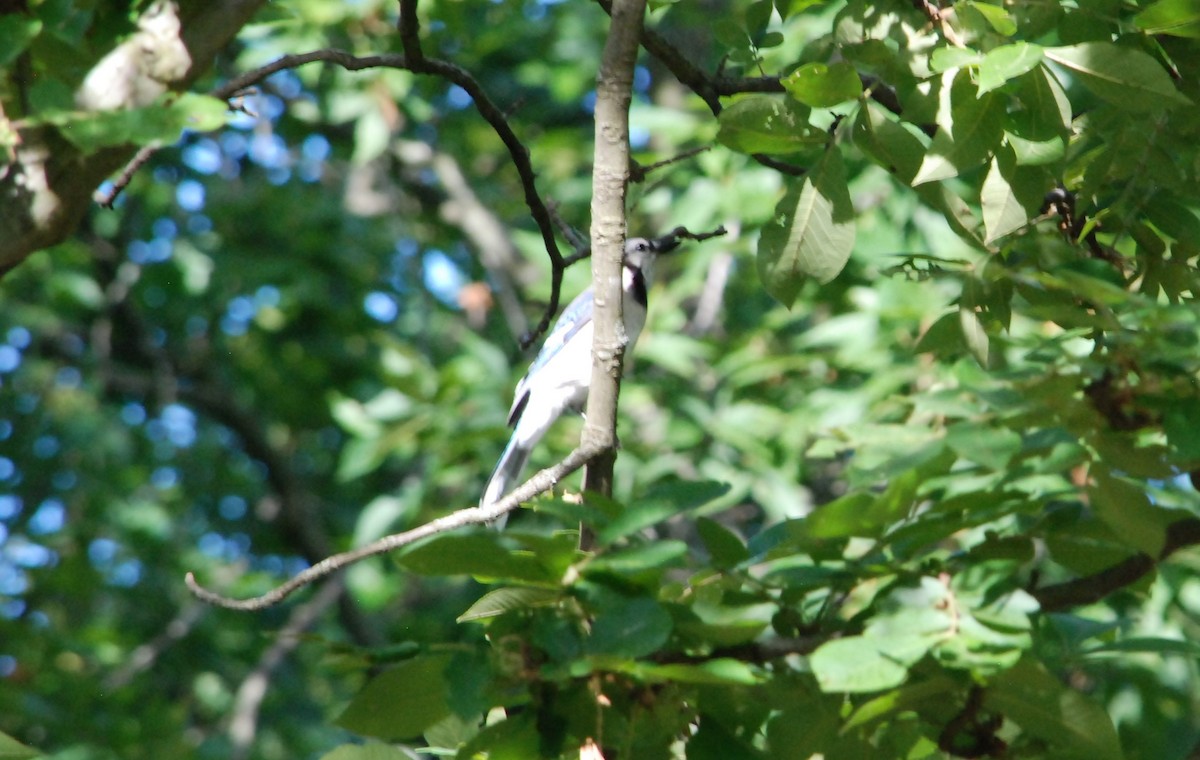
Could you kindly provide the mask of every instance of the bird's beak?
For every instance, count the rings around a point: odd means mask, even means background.
[[[652,240],[655,252],[658,254],[664,254],[672,251],[677,248],[681,240],[677,233],[674,231],[666,235]]]

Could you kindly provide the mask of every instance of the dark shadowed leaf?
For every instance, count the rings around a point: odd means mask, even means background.
[[[896,176],[899,181],[909,185],[921,165],[928,139],[913,126],[899,121],[874,101],[868,101],[860,110],[855,122],[854,132],[855,144],[885,169]]]
[[[595,605],[595,618],[586,645],[587,653],[595,655],[612,655],[631,658],[644,657],[659,649],[666,641],[672,629],[672,621],[668,612],[656,600],[646,597],[627,598],[614,594],[603,594]]]
[[[719,523],[709,518],[701,517],[697,519],[696,527],[716,566],[726,568],[731,567],[748,558],[749,554],[743,541],[733,532]]]
[[[1053,756],[1081,760],[1120,760],[1124,757],[1115,728],[1103,706],[1068,688],[1036,661],[1024,659],[1015,667],[997,677],[985,692],[984,703],[986,708],[1007,717],[1054,748]]]
[[[451,713],[446,701],[445,667],[450,660],[449,654],[414,658],[383,672],[368,683],[355,697],[337,720],[338,725],[354,732],[388,741],[397,741],[416,737]]]
[[[19,13],[9,13],[0,17],[0,68],[11,64],[41,32],[43,24],[41,20],[28,18]]]

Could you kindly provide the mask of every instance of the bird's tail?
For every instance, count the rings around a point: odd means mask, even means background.
[[[518,436],[514,435],[510,440],[499,460],[491,476],[480,500],[480,507],[489,506],[499,501],[517,484],[530,456],[531,449],[528,445],[522,446],[518,440]],[[507,515],[499,518],[493,525],[498,528],[503,528],[506,521]]]

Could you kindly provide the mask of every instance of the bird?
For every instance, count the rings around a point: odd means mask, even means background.
[[[513,432],[482,494],[479,507],[487,507],[497,502],[517,484],[532,451],[558,417],[568,410],[582,414],[586,404],[592,372],[591,352],[592,348],[594,295],[590,286],[569,304],[556,322],[528,370],[516,387],[508,421]],[[647,296],[653,264],[657,255],[673,251],[681,241],[676,231],[658,239],[628,238],[624,247],[622,282],[622,310],[627,355],[633,348],[644,326],[647,313]],[[503,516],[494,523],[495,527],[503,527]]]

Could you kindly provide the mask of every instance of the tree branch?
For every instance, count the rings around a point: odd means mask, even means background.
[[[74,232],[92,202],[93,190],[109,175],[120,168],[134,152],[134,147],[110,148],[85,155],[60,137],[55,128],[43,126],[20,130],[20,140],[12,162],[0,168],[0,277],[34,252],[60,242]],[[265,0],[184,0],[180,3],[181,37],[192,64],[185,75],[171,86],[182,86],[195,79],[208,68],[217,51],[227,44]]]
[[[199,599],[210,604],[240,611],[256,611],[278,604],[295,591],[364,559],[401,548],[422,539],[467,526],[487,524],[514,510],[521,504],[551,489],[561,480],[590,462],[601,450],[581,445],[559,463],[537,473],[503,499],[486,507],[476,507],[459,510],[405,532],[389,535],[356,549],[327,557],[261,596],[242,600],[227,597],[203,587],[190,572],[184,577],[188,588]]]
[[[592,268],[594,295],[592,370],[582,442],[603,452],[586,468],[584,489],[610,496],[612,488],[612,471],[615,458],[617,401],[624,354],[629,338],[624,332],[622,308],[623,255],[626,230],[625,201],[630,172],[628,112],[632,97],[633,78],[645,10],[645,0],[616,0],[613,5],[610,28],[603,52],[597,83],[591,215]]]
[[[234,699],[228,731],[232,749],[230,757],[235,760],[249,756],[257,730],[259,710],[267,691],[271,675],[289,653],[297,647],[303,633],[314,625],[322,613],[341,598],[345,590],[344,582],[334,580],[327,584],[310,600],[294,609],[283,628],[279,631],[274,641],[261,656],[256,667],[240,684]]]
[[[1171,523],[1167,528],[1164,546],[1157,560],[1144,553],[1140,553],[1092,575],[1034,590],[1032,594],[1039,602],[1043,612],[1053,612],[1099,601],[1114,592],[1137,581],[1155,569],[1156,563],[1167,559],[1171,554],[1185,547],[1200,544],[1200,519],[1190,518]]]
[[[505,146],[518,173],[527,207],[540,232],[551,263],[551,293],[546,309],[535,328],[520,339],[525,349],[546,330],[559,308],[563,272],[568,264],[557,245],[551,213],[536,189],[536,176],[531,163],[528,150],[514,132],[505,114],[490,98],[473,75],[456,64],[424,55],[419,42],[415,0],[405,0],[401,4],[400,36],[405,53],[357,56],[345,51],[331,48],[284,56],[268,64],[240,75],[209,92],[214,97],[227,100],[279,72],[315,62],[332,63],[350,71],[378,68],[391,68],[437,76],[458,86],[468,93],[480,114],[494,130]],[[126,167],[111,191],[100,200],[103,205],[111,205],[134,172],[150,156],[144,148]]]

